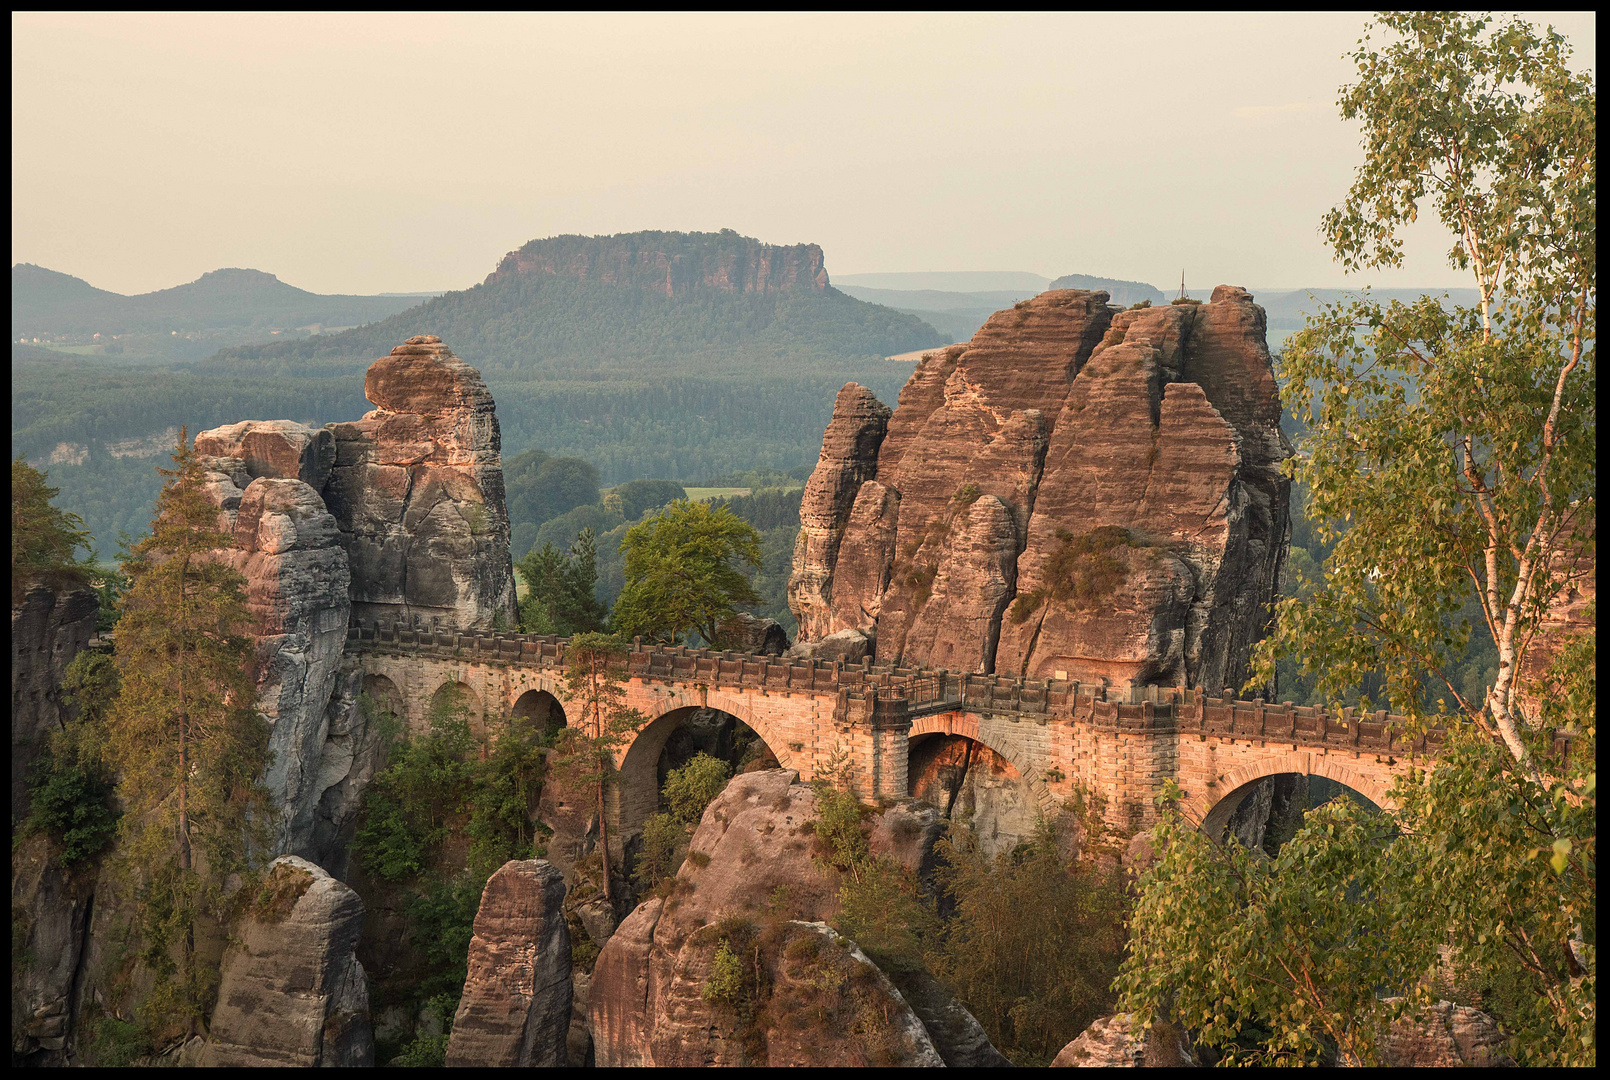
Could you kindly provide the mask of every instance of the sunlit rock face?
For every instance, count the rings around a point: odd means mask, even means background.
[[[335,462],[323,495],[350,553],[354,613],[363,619],[435,620],[445,628],[488,630],[500,620],[511,628],[515,623],[515,597],[500,452],[500,435],[492,397],[480,375],[431,334],[411,338],[369,367],[364,393],[377,407],[358,421],[328,425],[335,442]]]
[[[942,1064],[1004,1064],[973,1016],[936,986],[919,987],[911,1000],[859,950],[826,925],[839,914],[840,873],[823,867],[811,823],[818,815],[817,793],[790,769],[740,774],[706,809],[670,894],[645,900],[620,925],[601,952],[590,982],[588,1008],[598,1066],[834,1065],[938,1066]],[[940,825],[938,812],[920,804],[896,804],[867,825],[869,850],[917,872],[930,868]],[[763,971],[751,1025],[722,1001],[705,996],[724,944]],[[862,1023],[875,1012],[877,1024]]]
[[[841,393],[804,501],[789,600],[801,624],[799,650],[844,630],[864,634],[878,662],[1125,685],[1239,686],[1248,676],[1251,648],[1266,628],[1289,538],[1289,485],[1279,466],[1293,451],[1279,427],[1280,404],[1265,338],[1265,314],[1242,288],[1219,286],[1208,303],[1117,310],[1102,292],[1052,290],[994,315],[969,342],[926,354],[885,421],[870,394],[851,385]]]
[[[307,856],[339,869],[345,864],[344,844],[364,786],[377,768],[378,740],[358,708],[355,678],[341,667],[347,628],[353,616],[467,631],[515,626],[515,601],[495,404],[480,375],[432,335],[411,338],[369,367],[364,392],[377,407],[360,420],[316,429],[289,420],[243,421],[199,433],[195,442],[208,496],[219,508],[219,528],[235,540],[218,558],[243,573],[252,621],[260,709],[270,722],[273,763],[265,780],[278,809],[275,851]]]

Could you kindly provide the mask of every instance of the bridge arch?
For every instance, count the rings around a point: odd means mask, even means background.
[[[1189,796],[1181,810],[1185,817],[1215,839],[1221,837],[1236,810],[1262,779],[1282,774],[1319,775],[1335,781],[1353,790],[1379,807],[1388,808],[1394,805],[1388,794],[1391,786],[1391,773],[1385,765],[1380,767],[1382,775],[1378,776],[1366,765],[1310,752],[1294,751],[1276,757],[1262,756],[1257,760],[1227,770],[1210,791]]]
[[[421,730],[427,727],[432,716],[445,714],[457,708],[465,711],[471,732],[479,741],[486,738],[486,723],[485,708],[480,696],[473,687],[455,677],[449,677],[432,694],[427,712],[420,725]]]
[[[986,747],[1013,766],[1032,792],[1039,806],[1049,812],[1057,806],[1057,800],[1032,762],[1026,760],[1017,748],[981,726],[976,716],[970,713],[952,712],[918,718],[913,721],[908,736],[908,755],[910,746],[931,735],[948,735],[964,737]]]
[[[743,701],[717,692],[700,695],[702,700],[678,701],[636,732],[617,762],[618,778],[615,819],[623,833],[634,833],[658,810],[659,790],[658,764],[670,736],[698,709],[703,708],[725,712],[753,730],[784,768],[791,767],[789,749],[766,719],[757,716]]]
[[[534,722],[540,732],[551,731],[568,726],[567,716],[563,703],[553,692],[544,688],[526,689],[514,702],[511,711],[512,718]]]

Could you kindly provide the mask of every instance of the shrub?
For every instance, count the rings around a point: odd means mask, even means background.
[[[282,863],[276,866],[264,879],[257,895],[253,913],[261,922],[280,923],[290,914],[296,903],[306,892],[313,882],[313,874],[289,864]]]
[[[701,996],[705,1002],[723,1004],[735,1009],[744,1003],[743,966],[726,941],[721,941],[713,960],[711,973],[701,992]]]
[[[677,869],[677,851],[686,839],[686,828],[670,814],[662,813],[651,816],[643,827],[642,848],[632,876],[641,889],[653,889],[663,880],[674,875]]]
[[[1128,563],[1110,554],[1112,549],[1121,545],[1134,546],[1127,530],[1114,526],[1103,526],[1079,536],[1060,529],[1057,534],[1059,546],[1050,559],[1046,571],[1052,598],[1066,602],[1076,610],[1086,610],[1108,597],[1128,579]]]
[[[147,1033],[141,1025],[108,1016],[101,1018],[95,1025],[91,1048],[95,1065],[106,1067],[131,1067],[136,1060],[150,1053],[150,1047]]]
[[[695,826],[710,803],[725,787],[731,775],[731,768],[724,762],[700,751],[682,768],[670,770],[662,792],[672,817],[687,826]]]

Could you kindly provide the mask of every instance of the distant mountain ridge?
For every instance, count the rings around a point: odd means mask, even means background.
[[[291,286],[270,273],[245,268],[226,268],[208,272],[193,282],[132,297],[97,288],[82,279],[25,262],[12,267],[12,336],[163,333],[250,327],[351,326],[383,318],[418,303],[418,296],[321,295]]]
[[[505,257],[485,284],[510,276],[542,274],[645,288],[670,298],[698,288],[741,293],[761,293],[792,289],[823,291],[829,288],[823,251],[817,244],[773,245],[742,236],[730,229],[715,233],[645,232],[607,236],[564,235],[533,240]]]
[[[439,296],[372,325],[321,337],[223,350],[202,366],[266,366],[289,373],[332,373],[368,363],[414,333],[435,333],[486,374],[514,377],[644,378],[650,370],[758,372],[771,363],[770,375],[798,375],[806,367],[872,357],[944,343],[921,318],[857,300],[829,285],[822,248],[813,244],[775,246],[725,230],[718,233],[645,232],[596,237],[562,236],[534,240],[506,256],[479,286]]]
[[[1146,301],[1161,305],[1167,298],[1162,291],[1147,283],[1117,279],[1110,279],[1081,274],[1070,274],[1057,278],[1049,284],[1048,289],[1069,289],[1104,290],[1109,293],[1110,302],[1126,306]]]

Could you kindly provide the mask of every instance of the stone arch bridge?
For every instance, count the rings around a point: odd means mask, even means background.
[[[695,708],[720,709],[754,729],[783,766],[810,781],[823,767],[848,761],[852,788],[863,798],[906,796],[911,746],[939,734],[971,738],[1009,762],[1048,811],[1081,788],[1105,798],[1109,822],[1125,830],[1151,823],[1164,782],[1173,778],[1185,793],[1187,815],[1217,834],[1256,781],[1279,772],[1326,776],[1385,806],[1395,776],[1436,756],[1441,732],[1407,736],[1398,717],[1381,712],[1364,715],[1207,695],[1204,691],[1154,687],[1117,690],[1061,680],[1020,680],[997,676],[634,644],[628,662],[627,703],[649,719],[616,755],[621,775],[613,824],[630,834],[657,808],[657,761],[669,735]],[[563,723],[565,639],[551,636],[436,632],[365,624],[349,626],[346,655],[362,671],[364,688],[415,730],[423,728],[432,701],[456,686],[471,710],[472,727],[485,738],[503,716],[543,714]]]

